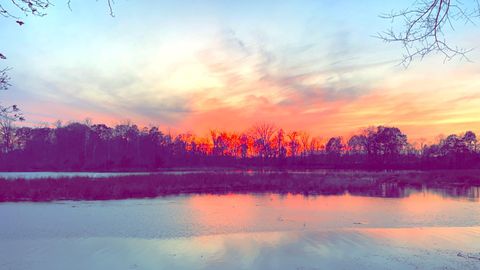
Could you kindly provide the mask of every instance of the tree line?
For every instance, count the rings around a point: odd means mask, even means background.
[[[431,145],[423,144],[415,147],[407,141],[407,136],[396,127],[380,126],[366,128],[349,138],[335,137],[323,140],[319,137],[312,137],[308,133],[296,131],[287,132],[270,124],[258,124],[241,133],[212,130],[208,137],[198,137],[190,133],[172,134],[163,132],[156,127],[142,128],[130,123],[110,127],[104,124],[72,123],[63,126],[59,124],[55,127],[14,127],[12,122],[3,122],[0,128],[0,170],[9,171],[34,171],[38,170],[69,171],[93,170],[98,171],[143,170],[152,170],[175,167],[258,167],[303,168],[372,169],[435,169],[480,168],[480,154],[475,133],[471,131],[458,135],[452,134]]]

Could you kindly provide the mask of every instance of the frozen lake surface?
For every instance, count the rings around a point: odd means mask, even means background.
[[[451,196],[452,192],[425,190],[408,192],[408,196],[400,198],[387,198],[345,195],[317,196],[263,194],[190,195],[162,197],[157,199],[89,202],[0,203],[0,269],[480,269],[480,208],[478,188],[473,188],[464,196]]]

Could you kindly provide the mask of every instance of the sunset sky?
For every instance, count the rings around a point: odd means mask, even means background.
[[[324,136],[347,135],[369,125],[391,125],[399,127],[412,139],[423,137],[430,139],[439,134],[459,133],[468,130],[480,132],[480,47],[468,54],[472,62],[455,60],[443,64],[443,57],[433,55],[420,62],[415,62],[407,69],[397,65],[403,52],[400,46],[384,43],[373,36],[391,27],[390,21],[379,18],[380,14],[408,7],[413,0],[393,1],[367,0],[361,1],[316,0],[268,1],[184,1],[131,1],[117,0],[114,5],[115,17],[109,17],[106,2],[73,0],[71,12],[63,1],[57,1],[44,18],[28,17],[20,28],[13,20],[1,18],[0,51],[9,58],[0,65],[11,67],[12,88],[0,94],[1,104],[18,104],[23,110],[29,125],[91,118],[94,123],[116,124],[129,120],[143,126],[153,125],[180,131],[191,131],[202,135],[212,128],[241,131],[257,122],[269,122],[288,130],[297,129]],[[460,23],[455,32],[448,36],[450,43],[466,48],[476,48],[480,42],[479,27]]]

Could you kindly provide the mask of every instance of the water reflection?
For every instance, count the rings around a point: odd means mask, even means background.
[[[480,226],[480,206],[477,188],[459,189],[452,191],[433,189],[398,188],[395,192],[396,196],[376,197],[346,193],[338,195],[266,194],[202,194],[160,197],[156,199],[81,202],[77,201],[66,201],[47,203],[0,203],[0,218],[9,222],[0,222],[0,239],[10,238],[49,237],[129,237],[152,238],[190,236],[251,232],[293,231],[298,230],[305,231],[323,229],[354,228],[382,228]]]
[[[380,227],[451,226],[476,226],[480,224],[480,216],[471,214],[480,211],[478,200],[478,188],[461,191],[469,195],[477,195],[477,197],[452,197],[452,193],[441,190],[436,190],[405,188],[396,190],[397,197],[372,197],[347,194],[323,196],[306,196],[299,194],[267,194],[195,195],[188,197],[188,206],[192,211],[191,217],[194,224],[199,224],[204,228],[213,228],[212,231],[220,231],[224,230],[238,232],[246,231],[313,230],[325,228]]]
[[[248,233],[213,235],[196,237],[161,239],[113,238],[40,239],[19,241],[9,240],[0,243],[0,256],[1,266],[7,269],[169,269],[478,269],[479,265],[478,242],[480,238],[480,227],[472,228],[420,228],[382,229],[351,229],[308,231]]]
[[[235,225],[241,227],[248,227],[257,218],[255,208],[260,205],[260,201],[258,197],[254,196],[247,196],[239,194],[228,194],[224,195],[193,195],[188,200],[188,206],[191,210],[192,218],[196,219],[196,221],[206,227],[223,227],[231,225],[233,219],[235,221]]]
[[[375,187],[371,187],[367,189],[352,189],[348,191],[351,194],[356,195],[389,198],[403,198],[411,196],[411,195],[420,193],[427,194],[434,193],[446,198],[465,199],[463,200],[479,201],[480,197],[480,187],[476,186],[457,186],[439,187],[423,185],[401,185],[394,183],[386,184],[388,183],[383,183]]]
[[[45,203],[0,203],[0,269],[212,269],[386,269],[444,269],[479,269],[480,259],[480,214],[479,189],[459,187],[446,190],[389,185],[378,189],[378,193],[343,193],[339,195],[265,194],[206,194],[170,196],[153,199],[90,202],[68,201]]]

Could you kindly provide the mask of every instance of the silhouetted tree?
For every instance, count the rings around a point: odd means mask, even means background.
[[[14,131],[13,122],[18,121],[24,121],[23,115],[20,111],[16,105],[8,107],[0,107],[0,138],[2,147],[0,152],[8,152],[12,149],[14,137],[13,134]]]
[[[367,128],[361,134],[353,135],[345,146],[341,137],[330,137],[324,148],[319,137],[301,142],[300,132],[290,132],[285,140],[283,129],[274,131],[270,128],[252,135],[252,129],[246,133],[211,132],[210,138],[200,138],[190,133],[181,133],[175,136],[163,133],[156,127],[138,129],[136,125],[129,123],[118,125],[113,128],[100,124],[71,123],[66,125],[59,125],[55,128],[41,127],[36,128],[7,126],[1,130],[0,170],[130,170],[145,169],[152,170],[162,167],[221,166],[292,166],[334,168],[365,168],[369,169],[390,168],[443,168],[480,168],[480,157],[476,147],[476,134],[470,131],[460,135],[453,134],[442,138],[435,144],[424,146],[423,150],[417,149],[407,142],[407,137],[398,128],[381,126]],[[299,157],[300,149],[305,149],[308,141],[308,149]]]
[[[347,144],[351,153],[356,154],[365,154],[367,153],[368,141],[367,137],[365,135],[361,134],[362,135],[355,135],[350,138]]]
[[[463,139],[466,144],[468,148],[471,152],[476,152],[477,148],[477,140],[476,135],[475,133],[471,131],[468,131],[464,134]]]
[[[401,132],[398,128],[392,127],[378,126],[375,131],[369,130],[367,138],[367,142],[368,152],[371,157],[373,157],[372,162],[379,162],[384,164],[389,163],[395,162],[399,155],[405,148],[407,145],[407,136]]]
[[[310,135],[306,132],[305,131],[300,133],[300,138],[302,153],[303,157],[305,157],[308,155],[310,148],[309,150],[310,144]]]
[[[249,138],[246,134],[242,134],[240,137],[240,148],[242,160],[246,158],[248,154],[249,144]]]
[[[273,154],[271,143],[272,143],[272,139],[276,129],[272,124],[263,123],[261,124],[257,124],[252,127],[251,131],[251,135],[254,141],[254,146],[258,155],[263,158],[271,157]]]
[[[330,138],[326,145],[325,149],[328,154],[335,155],[337,156],[341,154],[344,147],[344,146],[342,142],[342,138],[340,137],[333,137],[331,138]]]
[[[310,144],[310,155],[312,155],[319,154],[322,149],[322,139],[319,137],[315,137],[311,139]]]
[[[285,131],[284,133],[283,129],[279,129],[275,138],[276,157],[282,159],[284,159],[285,158],[287,154],[287,150],[285,146],[286,142],[285,141]]]
[[[299,133],[296,131],[291,131],[287,136],[289,139],[289,144],[288,142],[290,156],[295,157],[296,157],[299,151],[300,146],[299,137]]]

